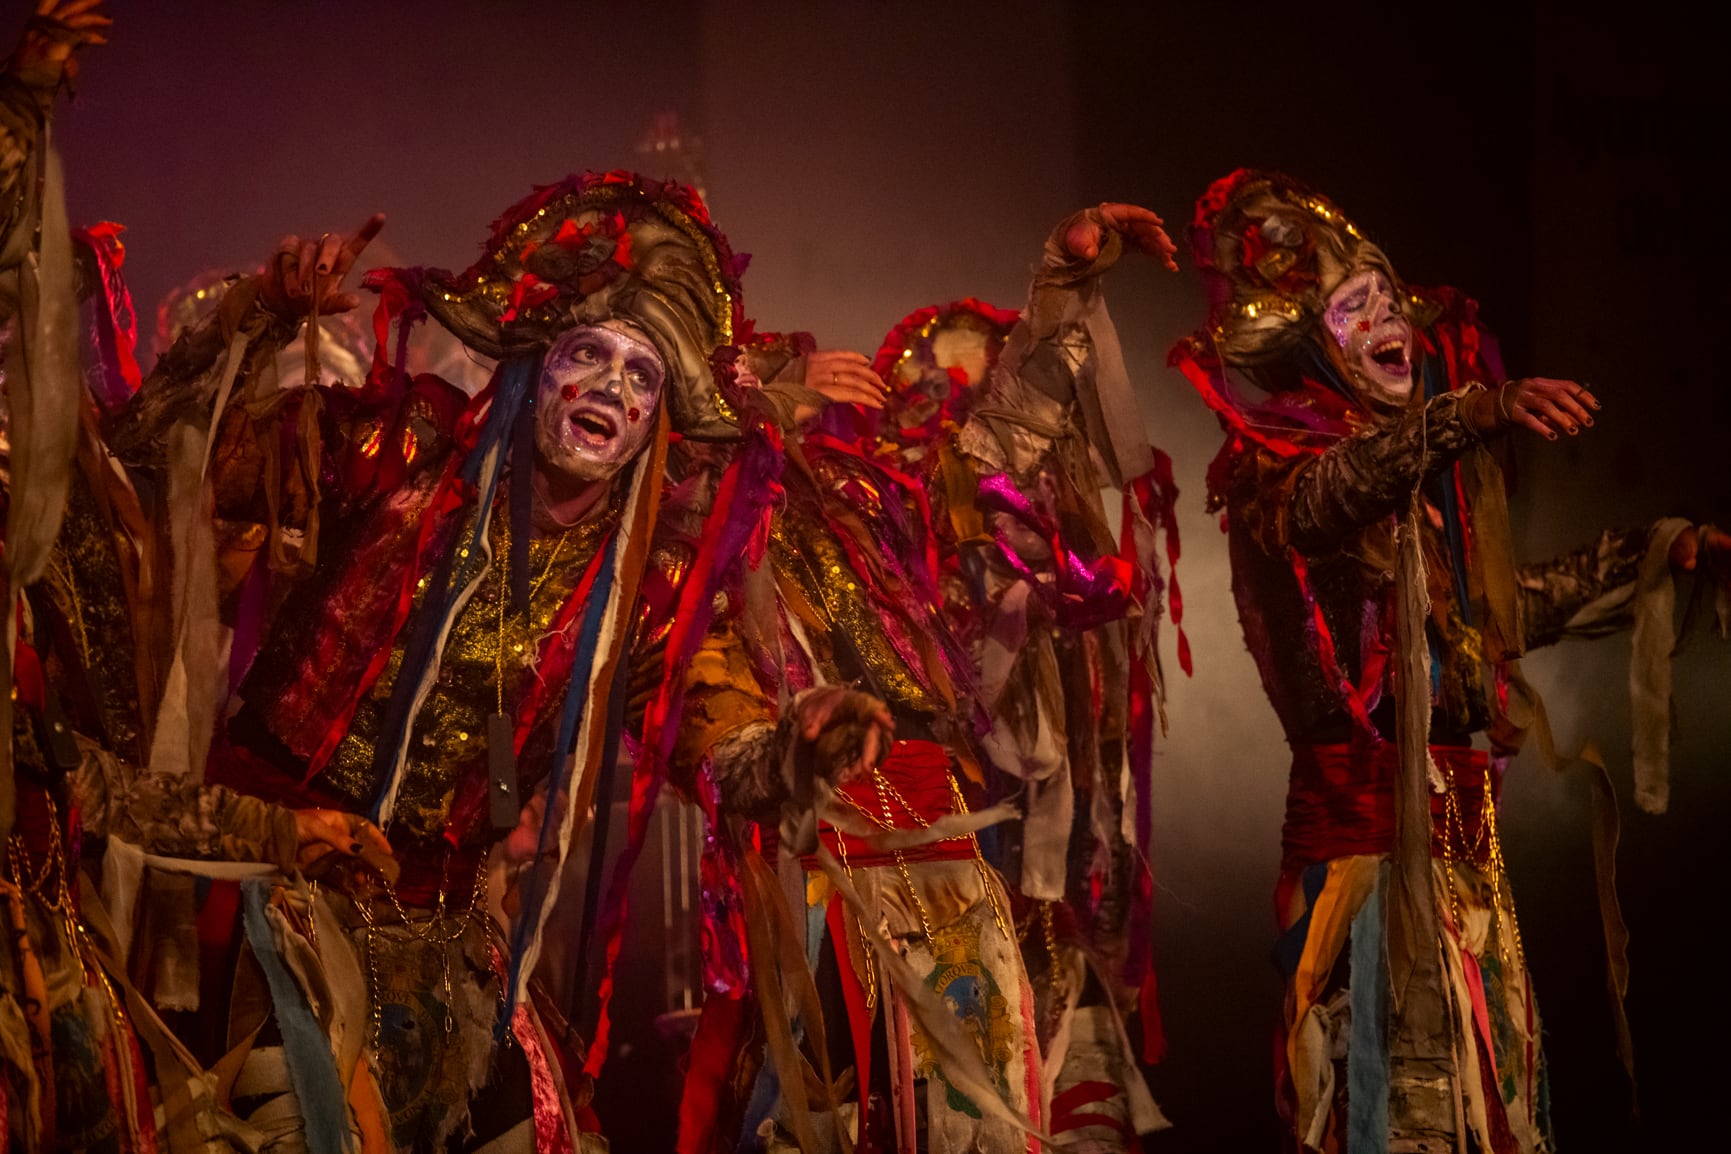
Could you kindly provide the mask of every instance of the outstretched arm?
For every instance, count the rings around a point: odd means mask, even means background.
[[[783,774],[790,753],[805,771],[832,781],[847,780],[879,764],[892,742],[893,722],[885,705],[874,697],[841,687],[820,687],[794,695],[787,716],[777,720],[773,702],[760,686],[734,623],[723,617],[711,629],[687,670],[684,709],[674,761],[686,777],[706,758],[723,807],[749,817],[771,818],[801,790]]]
[[[1449,466],[1485,438],[1506,430],[1527,429],[1554,441],[1562,433],[1572,436],[1594,424],[1593,414],[1601,405],[1584,386],[1568,381],[1536,378],[1510,381],[1491,391],[1480,388],[1445,393],[1406,411],[1392,422],[1369,429],[1337,444],[1319,456],[1284,466],[1288,473],[1268,511],[1276,542],[1316,556],[1333,552],[1363,528],[1402,509],[1419,483]]]
[[[292,811],[217,785],[207,785],[194,779],[138,769],[80,737],[81,763],[72,778],[85,833],[98,838],[116,836],[162,856],[271,863],[286,872],[326,867],[337,861],[362,861],[393,881],[397,872],[390,845],[375,825],[355,815],[320,809]]]
[[[1308,555],[1332,554],[1364,528],[1401,510],[1422,481],[1453,464],[1481,439],[1466,413],[1470,393],[1447,393],[1405,413],[1392,423],[1363,431],[1311,459],[1292,464],[1285,492],[1276,494],[1271,504],[1276,544],[1289,545]]]
[[[1569,637],[1596,638],[1626,629],[1633,623],[1636,593],[1644,560],[1656,549],[1664,551],[1666,566],[1672,574],[1702,573],[1720,590],[1731,588],[1731,535],[1710,526],[1688,526],[1669,521],[1646,527],[1602,532],[1593,542],[1546,562],[1521,566],[1517,577],[1528,649],[1549,645]]]

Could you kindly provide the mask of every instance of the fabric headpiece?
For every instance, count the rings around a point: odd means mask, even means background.
[[[1221,360],[1229,366],[1256,367],[1289,355],[1300,340],[1313,333],[1330,293],[1354,273],[1369,266],[1381,270],[1399,292],[1402,286],[1383,251],[1363,236],[1349,218],[1327,198],[1296,179],[1277,172],[1240,169],[1215,182],[1198,201],[1189,233],[1195,261],[1204,274],[1209,304],[1208,328]]]
[[[1020,314],[969,297],[952,303],[918,309],[899,322],[886,337],[871,366],[890,388],[881,435],[888,441],[927,443],[965,419],[974,390],[986,380]]]
[[[683,184],[650,180],[630,172],[585,173],[540,189],[507,210],[494,225],[483,258],[459,275],[430,271],[419,283],[427,310],[471,349],[497,359],[541,350],[571,326],[623,319],[646,332],[666,361],[671,425],[682,435],[707,441],[737,437],[737,420],[716,386],[711,354],[732,341],[743,320],[739,280],[746,258],[736,258],[696,192]]]

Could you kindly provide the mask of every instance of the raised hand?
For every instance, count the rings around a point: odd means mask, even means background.
[[[355,309],[360,299],[356,293],[342,291],[341,286],[358,257],[383,228],[385,216],[374,213],[349,239],[329,232],[317,240],[306,240],[294,235],[285,236],[265,266],[259,298],[264,307],[284,320],[297,320],[316,311],[321,316]]]
[[[894,722],[886,704],[872,695],[834,686],[807,690],[796,701],[795,732],[802,751],[811,754],[813,772],[833,782],[849,781],[872,771],[882,760],[893,740]]]
[[[1542,378],[1529,378],[1509,381],[1476,397],[1467,415],[1472,424],[1483,434],[1503,429],[1526,428],[1554,442],[1562,432],[1574,437],[1583,428],[1595,425],[1594,414],[1602,405],[1586,386],[1571,381]]]
[[[1164,230],[1162,218],[1147,208],[1121,203],[1104,203],[1096,208],[1077,213],[1063,231],[1063,246],[1071,256],[1084,260],[1093,260],[1098,254],[1107,228],[1120,234],[1126,243],[1159,260],[1170,271],[1178,271],[1176,260],[1177,247]]]
[[[29,83],[45,88],[56,88],[61,82],[75,79],[77,72],[76,50],[86,45],[100,45],[108,43],[103,33],[113,22],[100,11],[102,0],[40,0],[8,63],[8,71]]]
[[[819,349],[805,359],[805,387],[812,390],[833,405],[862,405],[866,408],[882,408],[886,391],[883,378],[871,370],[871,358],[847,349]],[[793,419],[802,425],[820,412],[819,408],[802,401],[793,411]]]
[[[817,350],[806,357],[805,387],[821,394],[833,403],[853,403],[874,409],[884,409],[885,383],[871,368],[871,360],[862,354],[847,350]]]

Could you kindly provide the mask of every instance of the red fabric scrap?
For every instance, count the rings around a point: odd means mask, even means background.
[[[1394,742],[1293,745],[1293,760],[1283,832],[1282,872],[1291,876],[1313,864],[1351,855],[1388,853],[1393,850],[1395,833],[1394,794],[1398,770],[1398,749]],[[1465,857],[1487,816],[1484,812],[1485,782],[1489,774],[1494,798],[1500,791],[1500,776],[1491,771],[1488,753],[1466,747],[1430,746],[1431,757],[1452,781],[1465,846],[1451,844],[1450,851]],[[1441,854],[1446,795],[1431,793],[1434,853]]]

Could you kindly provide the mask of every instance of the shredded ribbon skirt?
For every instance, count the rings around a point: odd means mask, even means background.
[[[1361,746],[1296,746],[1284,839],[1284,863],[1278,902],[1285,929],[1274,954],[1289,983],[1278,1072],[1280,1110],[1303,1149],[1387,1150],[1390,1064],[1386,1041],[1389,1004],[1385,914],[1393,843],[1394,746]],[[1497,1154],[1528,1154],[1552,1149],[1539,1016],[1495,839],[1495,802],[1501,776],[1483,751],[1432,746],[1432,883],[1446,1000],[1451,1008],[1455,1078],[1461,1088],[1457,1133],[1470,1133],[1480,1149]]]

